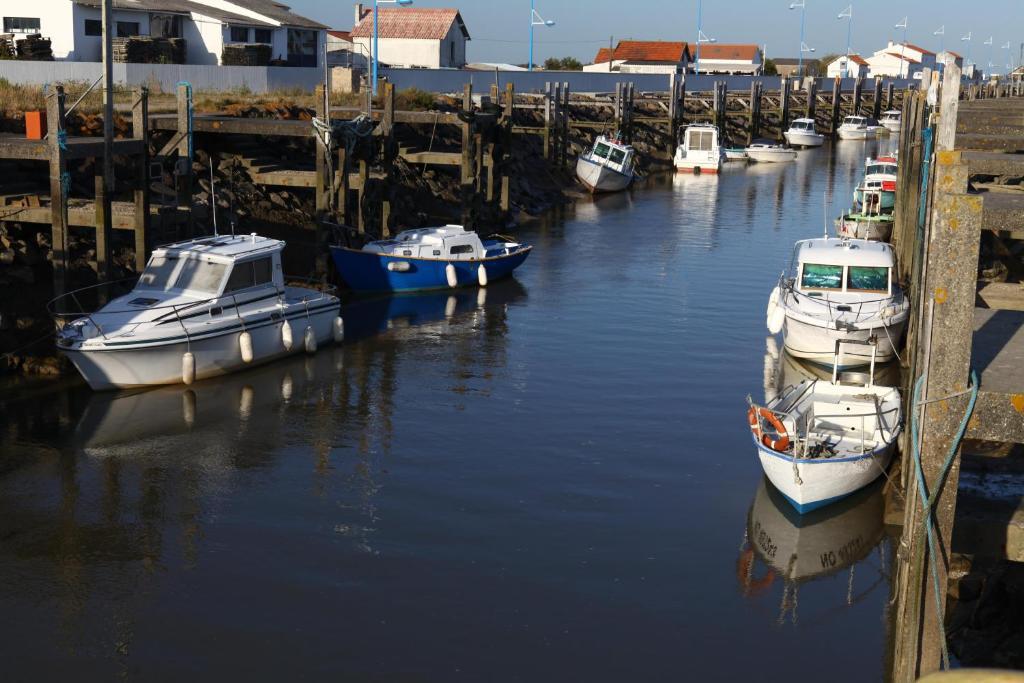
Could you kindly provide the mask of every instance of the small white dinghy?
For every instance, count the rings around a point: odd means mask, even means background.
[[[749,162],[749,157],[745,148],[725,148],[724,151],[725,162],[735,162],[740,161],[745,162]]]
[[[890,244],[857,239],[824,237],[796,242],[789,274],[784,272],[770,296],[766,316],[767,328],[773,335],[783,331],[785,348],[793,356],[821,363],[833,362],[835,342],[841,341],[874,342],[871,357],[853,352],[846,357],[851,367],[866,364],[877,355],[880,363],[894,359],[909,313],[909,304],[894,276],[895,258]]]
[[[805,513],[841,499],[871,483],[888,468],[902,424],[900,392],[895,388],[875,386],[873,382],[874,364],[873,351],[869,373],[840,373],[836,368],[842,365],[842,346],[858,342],[836,342],[832,381],[806,380],[787,388],[764,406],[758,406],[748,397],[748,422],[762,468],[770,481],[798,512]]]
[[[674,164],[677,170],[683,172],[706,173],[718,173],[725,158],[725,154],[720,146],[719,130],[715,125],[704,123],[690,124],[685,130],[682,143],[678,145],[674,157]]]
[[[59,319],[74,318],[57,333],[57,348],[70,359],[94,391],[179,383],[187,384],[302,351],[315,352],[319,344],[341,340],[344,332],[339,299],[327,291],[285,285],[280,256],[286,243],[252,234],[248,236],[214,236],[185,241],[156,248],[133,290],[90,313],[80,311],[69,314],[62,310],[81,299],[81,289],[51,300],[49,310]]]
[[[815,126],[815,120],[810,118],[798,118],[793,121],[787,131],[785,131],[784,136],[788,144],[793,147],[818,147],[823,145],[825,138],[823,134],[817,132]]]
[[[576,173],[579,180],[591,193],[614,192],[624,190],[631,184],[635,177],[634,164],[635,152],[632,147],[622,142],[619,138],[599,135],[591,149],[580,155],[577,162]]]
[[[745,149],[750,160],[763,163],[773,163],[794,161],[797,157],[797,152],[778,144],[764,143],[754,143]]]

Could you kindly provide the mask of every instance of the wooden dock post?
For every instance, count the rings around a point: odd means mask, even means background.
[[[330,151],[325,144],[321,135],[317,134],[315,138],[315,215],[314,219],[315,231],[314,235],[315,249],[315,271],[318,277],[327,273],[327,257],[328,251],[325,222],[330,206],[330,196],[333,190],[333,186],[328,169]],[[325,101],[325,84],[320,84],[314,89],[315,114],[318,119],[329,124],[330,114],[328,105]]]
[[[876,120],[878,120],[881,114],[882,96],[882,77],[875,77],[874,82],[873,94],[872,117]]]
[[[106,181],[104,164],[102,158],[96,158],[94,166],[94,180],[95,250],[95,271],[99,282],[109,280],[109,267],[111,255],[112,221],[111,211],[112,204]],[[104,155],[112,154],[109,149],[104,149]],[[104,294],[104,288],[100,288],[101,301]]]
[[[569,134],[569,113],[570,87],[568,82],[563,82],[560,90],[561,100],[559,108],[560,120],[560,151],[559,162],[560,166],[564,168],[567,164],[568,150],[570,141]]]
[[[47,140],[49,148],[49,168],[51,224],[51,261],[53,272],[54,297],[65,293],[69,242],[68,237],[67,192],[66,179],[69,184],[63,136],[65,111],[65,93],[62,85],[56,85],[47,96]]]
[[[678,139],[679,113],[678,104],[679,106],[678,95],[680,75],[674,72],[669,77],[668,109],[669,121],[669,136],[673,146],[677,143]]]
[[[462,211],[462,224],[468,229],[473,229],[474,213],[472,209],[474,194],[474,174],[473,125],[467,121],[463,121],[461,125],[461,174],[460,178]],[[472,91],[472,85],[468,83],[464,85],[462,108],[468,120],[473,108]]]
[[[357,230],[359,234],[366,234],[367,223],[365,195],[369,177],[369,173],[368,164],[365,158],[360,158],[358,164],[358,174],[359,182],[357,190],[357,201],[356,212]]]
[[[748,147],[758,137],[759,129],[761,96],[760,83],[752,80],[750,88],[750,98],[748,110],[747,141]]]
[[[177,193],[177,211],[185,213],[186,233],[189,237],[193,236],[192,203],[192,156],[193,148],[192,111],[192,102],[189,86],[180,83],[177,87],[177,124],[178,136],[177,151],[178,157],[175,169],[175,181]]]
[[[713,102],[714,106],[715,124],[719,128],[721,136],[726,137],[726,106],[727,102],[726,97],[726,82],[717,80],[714,84]]]
[[[886,86],[886,110],[892,110],[894,103],[894,84],[890,81]]]
[[[805,117],[814,120],[816,116],[817,81],[816,79],[811,78],[806,81],[807,85],[807,100],[805,112]]]
[[[860,115],[860,110],[864,77],[859,76],[855,79],[854,86],[851,114],[854,115]]]
[[[136,272],[141,273],[145,267],[149,254],[150,202],[149,173],[148,88],[142,86],[134,89],[132,111],[132,138],[141,141],[141,149],[136,158],[133,194],[134,204],[134,247],[135,253],[134,266]]]
[[[893,680],[899,683],[912,681],[937,669],[946,630],[936,606],[930,565],[934,562],[938,576],[938,604],[945,606],[950,548],[959,476],[959,449],[945,477],[941,479],[943,465],[966,409],[971,353],[983,199],[967,193],[968,167],[953,149],[958,104],[956,98],[961,69],[949,64],[945,69],[936,146],[935,187],[924,240],[924,281],[915,302],[925,321],[921,331],[917,363],[924,378],[920,400],[925,403],[919,414],[921,464],[929,495],[937,497],[930,512],[935,528],[937,558],[930,555],[918,488],[912,476],[907,488],[904,527],[905,561],[898,576]]]
[[[841,105],[841,81],[840,77],[836,77],[833,81],[831,105],[830,126],[829,133],[835,138],[839,126]]]
[[[397,144],[395,140],[395,100],[394,83],[386,82],[382,84],[383,109],[380,128],[385,178],[384,195],[382,200],[381,215],[381,237],[390,237],[391,200],[389,194],[393,186],[394,168],[394,161],[397,155]]]
[[[780,104],[779,111],[780,121],[778,135],[778,140],[784,141],[784,132],[788,127],[790,111],[790,95],[791,83],[789,79],[785,77],[781,77],[780,88]]]
[[[350,170],[348,157],[346,148],[343,144],[338,147],[336,167],[336,179],[334,184],[337,193],[335,203],[337,222],[342,225],[346,224],[348,220],[348,214],[349,176]]]
[[[514,107],[514,84],[510,82],[506,84],[505,99],[503,104],[502,123],[500,181],[501,186],[500,201],[500,209],[505,212],[510,210],[510,179],[507,165],[512,153],[512,139]]]

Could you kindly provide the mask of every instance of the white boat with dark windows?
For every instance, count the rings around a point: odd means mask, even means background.
[[[746,148],[746,153],[751,161],[763,163],[774,163],[794,161],[797,157],[797,151],[778,144],[764,143],[754,143]]]
[[[749,156],[748,156],[745,148],[724,148],[724,162],[743,162],[745,163],[749,161]]]
[[[600,135],[590,149],[578,158],[576,169],[577,177],[590,192],[595,193],[620,191],[626,189],[635,178],[634,164],[635,160],[635,150],[625,143],[617,136],[611,137]]]
[[[758,406],[748,397],[748,421],[761,465],[770,482],[798,512],[805,513],[841,499],[868,485],[888,468],[902,424],[900,392],[895,388],[876,386],[873,381],[874,353],[861,351],[858,355],[867,355],[871,360],[869,373],[840,373],[843,349],[848,346],[864,346],[859,343],[835,342],[832,381],[805,380],[784,390],[764,406]]]
[[[894,358],[909,315],[909,302],[894,278],[894,254],[890,244],[857,239],[845,239],[824,237],[796,242],[790,273],[784,272],[770,296],[767,311],[767,328],[772,334],[783,333],[785,349],[793,356],[820,363],[832,363],[836,341],[856,341],[875,344],[870,355],[854,350],[843,356],[852,368],[873,361],[886,362]]]
[[[793,121],[787,131],[785,131],[784,136],[788,144],[793,147],[818,147],[823,145],[825,138],[823,134],[817,132],[814,119],[808,118],[798,118]]]
[[[888,110],[883,113],[879,122],[884,128],[893,133],[899,133],[901,126],[901,111],[897,110]]]
[[[344,338],[339,299],[326,286],[322,289],[286,285],[280,258],[285,242],[251,234],[247,236],[213,236],[176,243],[155,249],[132,291],[87,314],[76,306],[87,294],[80,289],[50,301],[49,309],[60,322],[70,320],[57,334],[57,348],[68,356],[93,390],[185,383],[221,375],[300,351],[315,352],[319,345]]]
[[[862,116],[854,115],[845,117],[842,124],[837,128],[838,138],[846,140],[859,140],[876,139],[878,126],[869,125],[868,119]]]
[[[674,163],[677,171],[701,173],[718,173],[726,157],[725,151],[720,147],[720,133],[718,128],[710,123],[690,124],[685,130],[682,143],[677,146],[674,158]]]

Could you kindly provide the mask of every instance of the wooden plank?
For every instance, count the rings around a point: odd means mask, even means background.
[[[30,140],[23,138],[5,135],[0,137],[0,159],[23,160],[46,160],[50,158],[50,146],[46,140]]]
[[[193,131],[199,133],[244,134],[289,137],[308,137],[314,135],[310,121],[247,118],[224,116],[196,115],[193,119]],[[155,115],[150,117],[152,129],[174,131],[183,129],[178,120],[169,115]]]

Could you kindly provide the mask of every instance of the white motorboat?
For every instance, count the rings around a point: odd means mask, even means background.
[[[882,212],[875,208],[881,204],[881,190],[867,190],[863,193],[866,198],[866,207],[859,211],[852,210],[836,219],[836,233],[838,237],[861,239],[884,242],[888,242],[891,236],[894,222],[894,215],[890,212]]]
[[[720,136],[718,128],[712,124],[700,123],[689,125],[685,130],[682,143],[677,146],[674,158],[674,163],[677,171],[688,171],[700,173],[718,173],[726,156],[720,145]]]
[[[49,307],[59,319],[75,318],[57,334],[57,347],[68,356],[93,390],[185,383],[220,375],[300,351],[314,352],[319,345],[344,337],[339,299],[327,291],[286,285],[280,259],[285,242],[252,235],[247,236],[215,236],[186,241],[155,248],[145,270],[129,294],[114,299],[94,312],[64,313],[64,309],[83,298],[79,290],[54,299]]]
[[[724,161],[729,162],[733,162],[740,161],[745,162],[749,161],[749,156],[748,156],[745,148],[724,148]]]
[[[773,335],[783,331],[785,349],[794,356],[821,363],[832,362],[836,341],[871,342],[875,344],[871,356],[854,351],[845,356],[851,367],[865,364],[875,358],[881,363],[894,359],[909,313],[909,302],[894,278],[894,257],[891,245],[867,240],[831,238],[826,237],[800,241],[795,244],[792,272],[783,274],[770,296],[767,311],[767,328]]]
[[[750,160],[763,163],[773,163],[794,161],[797,157],[797,152],[782,145],[767,143],[754,143],[745,149]]]
[[[846,140],[862,140],[873,139],[877,137],[877,126],[871,126],[865,117],[855,115],[845,117],[842,123],[837,130],[838,138]]]
[[[628,187],[635,178],[634,164],[636,151],[630,146],[625,144],[617,137],[609,137],[602,135],[597,137],[593,146],[578,158],[576,172],[579,179],[592,193],[621,191]]]
[[[806,118],[800,118],[794,120],[787,131],[785,131],[784,136],[788,144],[793,147],[817,147],[823,145],[825,138],[823,134],[817,132],[814,119]]]
[[[879,122],[884,128],[893,133],[899,133],[901,126],[901,111],[897,110],[888,110],[883,113]]]
[[[868,193],[868,202],[864,206],[865,210],[880,212],[894,212],[898,165],[895,157],[883,156],[874,159],[870,158],[866,159],[864,176],[853,192],[854,207],[861,207],[864,203],[864,194]],[[877,200],[877,205],[870,206],[872,200]]]
[[[875,386],[873,382],[874,356],[872,351],[870,373],[839,373],[844,348],[849,342],[836,342],[832,381],[806,380],[787,388],[764,406],[758,406],[749,399],[748,421],[761,465],[770,482],[802,514],[839,500],[868,485],[888,468],[897,438],[902,428],[901,399],[897,388]]]

